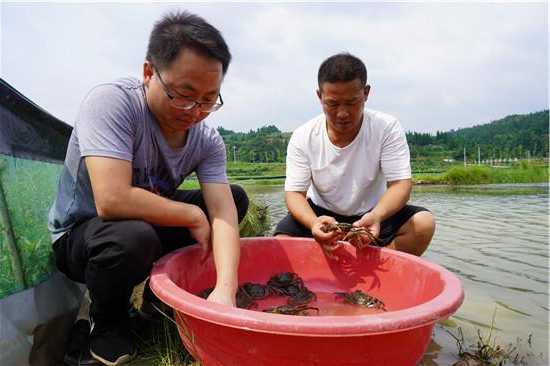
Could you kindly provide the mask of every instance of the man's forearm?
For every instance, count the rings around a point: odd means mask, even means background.
[[[227,289],[235,292],[238,285],[238,269],[240,254],[240,241],[236,211],[232,210],[235,213],[219,217],[211,216],[212,224],[212,238],[213,252],[216,268],[217,277],[216,286]]]
[[[380,222],[392,216],[393,215],[406,205],[410,197],[410,193],[412,188],[412,183],[410,179],[408,180],[402,180],[389,183],[388,188],[372,211],[373,214],[378,218]]]
[[[136,187],[129,187],[128,189],[115,195],[112,195],[110,199],[104,200],[100,204],[96,203],[99,216],[105,219],[140,219],[155,225],[162,226],[177,226],[186,227],[195,225],[202,214],[202,210],[196,206],[168,199],[152,193],[144,189]]]
[[[310,230],[312,226],[317,217],[307,201],[305,193],[301,192],[285,192],[285,198],[286,204],[290,212],[295,219]]]
[[[229,184],[203,183],[201,187],[207,208],[211,225],[211,238],[217,278],[216,281],[216,288],[226,296],[229,295],[234,299],[238,284],[238,269],[240,254],[240,244],[239,229],[237,211]]]

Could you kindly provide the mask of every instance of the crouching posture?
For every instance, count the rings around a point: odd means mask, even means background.
[[[72,133],[56,199],[50,212],[49,226],[52,233],[57,267],[70,278],[86,284],[91,298],[90,314],[91,328],[89,354],[103,364],[114,365],[129,361],[136,351],[129,329],[128,303],[133,287],[146,279],[155,260],[176,248],[193,243],[200,243],[207,257],[212,246],[218,280],[208,300],[234,307],[238,283],[237,274],[240,253],[238,223],[245,215],[248,205],[247,195],[239,186],[229,186],[226,174],[225,144],[217,131],[205,124],[204,119],[223,105],[220,88],[231,58],[229,50],[219,31],[198,16],[184,12],[168,15],[156,23],[150,37],[146,58],[143,67],[143,80],[128,78],[98,85],[89,92],[82,104]],[[178,189],[183,180],[194,171],[200,184],[200,190],[184,191]]]
[[[421,256],[430,243],[435,229],[435,223],[432,214],[424,208],[407,204],[412,187],[409,151],[405,135],[397,119],[387,114],[364,108],[371,89],[367,82],[367,70],[363,62],[355,56],[345,53],[330,57],[322,63],[318,72],[318,87],[317,94],[324,113],[314,118],[294,131],[288,145],[286,165],[285,198],[289,213],[276,227],[275,236],[288,236],[314,237],[329,256],[336,247],[335,242],[344,237],[360,247],[367,244],[383,246]]]

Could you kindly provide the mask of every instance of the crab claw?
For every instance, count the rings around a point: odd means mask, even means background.
[[[336,255],[333,254],[333,252],[339,248],[340,248],[341,244],[337,242],[336,243],[331,245],[327,244],[321,244],[321,247],[324,253],[328,258],[336,260],[337,259],[338,259]]]

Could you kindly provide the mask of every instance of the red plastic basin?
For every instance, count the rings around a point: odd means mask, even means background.
[[[318,244],[311,239],[295,238],[242,238],[239,282],[265,283],[273,274],[289,271],[297,273],[309,289],[318,294],[318,300],[310,304],[320,309],[320,316],[299,316],[281,315],[234,308],[209,302],[193,295],[215,284],[215,267],[211,256],[205,263],[200,263],[200,248],[196,246],[186,247],[164,257],[155,264],[150,282],[153,292],[164,302],[173,308],[182,341],[190,353],[205,366],[303,366],[307,365],[346,366],[413,366],[419,362],[431,338],[434,323],[453,314],[462,303],[464,295],[459,278],[443,268],[411,255],[387,249],[370,247],[358,258],[353,247],[345,245],[337,251],[338,261],[326,258]],[[382,300],[386,306],[386,312],[368,310],[352,305],[344,305],[337,301],[333,293],[339,291],[347,292],[360,289]]]

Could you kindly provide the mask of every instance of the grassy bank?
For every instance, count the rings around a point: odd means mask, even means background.
[[[548,182],[549,176],[547,165],[530,165],[525,162],[520,164],[508,167],[493,167],[473,165],[469,166],[456,166],[451,168],[444,173],[440,174],[424,174],[414,175],[413,178],[416,184],[436,184],[459,185],[493,184],[506,183],[535,183]]]
[[[470,185],[508,183],[543,183],[549,181],[548,164],[543,162],[529,163],[523,161],[510,166],[492,167],[480,165],[470,165],[465,167],[461,165],[455,165],[442,172],[418,173],[413,172],[413,179],[416,184]],[[230,182],[244,186],[253,185],[283,185],[285,178],[285,163],[258,163],[228,162],[227,171]],[[195,177],[190,177],[180,188],[185,189],[198,189],[199,185]]]
[[[285,176],[285,163],[256,163],[234,162],[228,162],[227,167],[227,172],[228,176],[233,177],[247,177],[270,176]]]

